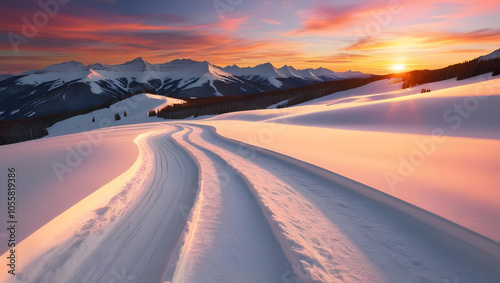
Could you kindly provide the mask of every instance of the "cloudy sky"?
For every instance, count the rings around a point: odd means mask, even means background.
[[[500,48],[500,2],[496,0],[487,1],[453,0],[353,0],[346,1],[288,0],[178,0],[40,0],[41,5],[35,0],[1,0],[0,5],[0,73],[19,72],[31,69],[39,69],[54,63],[73,60],[88,64],[97,62],[111,64],[122,63],[140,56],[151,63],[161,63],[180,58],[207,61],[220,66],[232,64],[248,67],[269,61],[278,67],[288,64],[298,68],[315,67],[326,67],[336,71],[357,70],[381,74],[393,71],[396,66],[407,69],[437,68],[474,58]]]

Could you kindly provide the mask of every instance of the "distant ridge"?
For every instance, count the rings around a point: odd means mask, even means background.
[[[322,82],[339,80],[358,77],[369,77],[370,75],[357,72],[336,72],[323,68],[298,70],[290,66],[285,66],[279,69],[268,63],[261,64],[254,67],[241,68],[235,65],[222,68],[205,61],[201,62],[188,59],[179,59],[159,64],[152,64],[139,57],[121,64],[113,65],[98,63],[87,65],[74,61],[65,62],[51,65],[41,70],[33,70],[14,75],[0,75],[0,103],[6,109],[0,109],[0,120],[20,119],[77,110],[103,104],[132,93],[147,92],[178,98],[228,96],[281,90],[310,85]]]
[[[488,60],[498,58],[500,58],[500,49],[498,49],[496,50],[491,53],[490,54],[479,57],[478,59],[482,61],[483,60]]]

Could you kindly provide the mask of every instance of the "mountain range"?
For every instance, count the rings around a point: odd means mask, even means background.
[[[41,70],[32,70],[20,74],[0,76],[0,120],[8,120],[39,116],[73,110],[78,110],[106,103],[131,93],[148,92],[177,98],[206,97],[245,94],[286,89],[328,81],[371,76],[360,72],[334,72],[324,68],[298,70],[289,65],[278,69],[269,63],[243,68],[236,66],[218,67],[206,61],[202,62],[185,59],[180,59],[161,64],[151,64],[140,58],[118,65],[95,64],[87,65],[74,61],[51,65]]]

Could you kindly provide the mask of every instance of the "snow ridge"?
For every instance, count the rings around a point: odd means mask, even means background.
[[[478,58],[480,61],[484,60],[488,60],[498,58],[500,58],[500,49],[498,49],[489,54],[482,56]]]

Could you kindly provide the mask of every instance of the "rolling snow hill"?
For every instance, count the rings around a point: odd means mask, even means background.
[[[498,49],[489,54],[479,57],[479,60],[489,60],[491,59],[500,58],[500,49]]]
[[[110,108],[71,118],[53,126],[50,137],[0,147],[3,171],[12,166],[30,174],[30,178],[19,178],[18,198],[22,200],[18,215],[24,224],[17,234],[16,253],[22,254],[16,266],[17,278],[7,274],[7,264],[0,268],[0,281],[7,282],[219,282],[499,282],[500,263],[498,185],[499,136],[485,136],[497,132],[500,78],[488,74],[460,81],[448,80],[401,90],[402,81],[384,79],[359,88],[336,93],[292,107],[235,112],[208,118],[168,121],[144,117],[146,109],[180,101],[140,94],[122,101]],[[477,109],[456,129],[440,115],[457,103],[465,104],[478,100]],[[61,126],[92,126],[123,112],[127,106],[127,117],[100,129],[69,134]],[[402,159],[412,167],[411,172],[400,172]],[[400,182],[388,183],[387,172],[395,174]],[[129,106],[141,97],[145,100],[136,107]],[[10,253],[5,246],[0,252],[5,259]],[[421,87],[432,88],[430,93],[420,93]],[[416,161],[412,156],[419,152],[422,157]],[[442,135],[436,136],[435,129],[441,129]],[[371,120],[359,120],[364,115]]]

